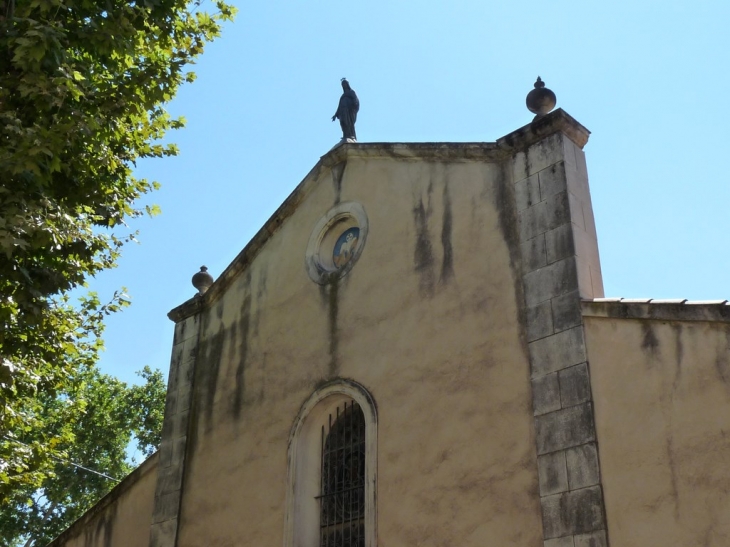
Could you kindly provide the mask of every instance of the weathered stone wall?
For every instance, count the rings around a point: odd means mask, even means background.
[[[585,321],[602,476],[609,533],[613,545],[624,547],[661,547],[669,545],[724,547],[730,544],[730,321],[730,313],[726,310],[726,322],[693,321],[689,320],[626,319],[619,317],[586,317]],[[666,307],[672,316],[683,310],[659,304],[643,306]]]
[[[147,547],[149,543],[149,535],[158,467],[158,452],[143,463],[91,509],[47,547]]]
[[[383,147],[367,157],[367,147],[353,146],[336,169],[316,169],[298,192],[295,208],[278,228],[276,219],[266,227],[273,232],[214,302],[201,313],[190,429],[187,441],[178,545],[281,545],[284,531],[288,436],[301,405],[320,384],[335,377],[351,378],[369,389],[378,408],[378,530],[381,545],[543,545],[531,400],[530,371],[526,345],[517,220],[509,162],[489,161],[489,146],[448,145],[420,159],[412,148]],[[303,259],[312,228],[331,206],[342,201],[361,202],[369,217],[369,234],[362,256],[347,276],[329,285],[318,285],[308,278]]]
[[[585,157],[581,148],[589,134],[584,130],[572,139],[562,133],[556,133],[515,154],[512,169],[518,215],[526,317],[526,331],[530,360],[539,473],[539,491],[545,547],[605,547],[608,543],[599,467],[587,355],[581,309],[581,299],[604,296]]]

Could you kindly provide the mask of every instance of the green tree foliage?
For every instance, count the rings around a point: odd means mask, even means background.
[[[30,446],[46,438],[58,438],[60,431],[65,430],[70,440],[59,446],[65,456],[54,461],[52,475],[46,475],[39,488],[32,484],[17,485],[6,499],[0,511],[0,541],[1,545],[20,546],[43,546],[66,528],[111,489],[118,482],[87,470],[93,470],[114,478],[122,478],[132,470],[134,462],[127,461],[127,450],[132,438],[136,439],[137,448],[146,456],[154,452],[160,441],[164,409],[165,385],[161,372],[146,367],[138,373],[144,380],[143,384],[130,386],[92,367],[79,374],[74,383],[74,393],[52,396],[47,393],[39,394],[40,403],[25,412],[31,413],[38,412],[37,421],[43,424],[43,430],[28,430],[13,441],[21,447]],[[70,395],[83,403],[84,412],[68,423],[67,400]]]
[[[155,208],[141,208],[136,200],[156,187],[156,183],[134,177],[132,170],[138,158],[161,157],[176,154],[175,146],[159,143],[167,130],[182,127],[183,119],[172,119],[162,106],[174,96],[180,84],[195,79],[188,67],[202,51],[205,44],[219,35],[222,22],[232,18],[233,8],[218,0],[213,14],[200,10],[199,2],[184,0],[0,0],[0,501],[17,485],[39,486],[54,468],[53,457],[65,457],[62,448],[72,436],[63,423],[72,423],[84,406],[75,397],[80,370],[88,370],[96,362],[104,316],[127,304],[120,292],[105,306],[92,294],[77,304],[70,302],[67,294],[85,283],[85,279],[115,265],[122,245],[134,237],[125,222]],[[59,402],[57,429],[46,427],[42,406],[48,398]],[[44,432],[21,450],[16,441],[31,430]]]

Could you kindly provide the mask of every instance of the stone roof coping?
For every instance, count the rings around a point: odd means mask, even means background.
[[[400,160],[414,159],[430,161],[468,162],[478,160],[486,160],[496,163],[508,160],[513,155],[556,133],[562,133],[582,148],[587,142],[590,132],[562,109],[556,110],[516,130],[494,142],[441,142],[407,143],[341,143],[335,146],[324,155],[225,270],[218,277],[204,295],[194,297],[171,310],[167,315],[175,323],[198,313],[216,301],[239,274],[246,269],[265,243],[293,212],[310,191],[312,180],[317,178],[320,171],[352,158],[392,158]]]
[[[622,298],[597,298],[592,300],[586,299],[582,300],[582,316],[587,317],[619,318],[626,319],[646,319],[670,321],[695,321],[730,322],[730,302],[726,300],[703,300],[693,301],[685,299],[650,299]]]
[[[136,484],[140,478],[157,467],[159,456],[159,451],[156,451],[130,473],[119,482],[116,486],[97,502],[58,536],[46,546],[49,547],[54,547],[62,545],[68,541],[83,533],[86,526],[97,514],[101,512],[113,503],[123,494]]]

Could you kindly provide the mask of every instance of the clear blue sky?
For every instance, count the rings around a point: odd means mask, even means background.
[[[220,39],[207,47],[196,68],[198,81],[183,88],[168,110],[188,118],[187,128],[169,135],[180,147],[179,157],[140,163],[137,174],[162,182],[162,189],[145,201],[161,205],[163,215],[134,222],[141,244],[128,246],[117,269],[103,274],[90,285],[104,296],[125,285],[134,302],[131,308],[109,319],[101,368],[130,382],[145,364],[168,370],[173,328],[165,313],[194,294],[190,279],[203,263],[217,277],[340,135],[339,125],[330,121],[341,92],[339,78],[347,77],[361,100],[357,131],[360,142],[457,141],[493,141],[532,120],[523,102],[538,73],[557,96],[559,105],[593,132],[586,150],[606,296],[703,299],[730,298],[728,241],[730,192],[728,119],[730,84],[730,4],[727,0],[578,2],[574,0],[491,2],[484,1],[372,1],[364,2],[236,2],[240,10],[235,22],[226,26]]]

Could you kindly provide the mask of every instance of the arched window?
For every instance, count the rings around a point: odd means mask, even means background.
[[[289,463],[285,547],[376,547],[376,517],[375,498],[376,476],[376,409],[372,398],[363,387],[353,381],[339,380],[322,386],[303,405],[292,429],[289,445]]]

